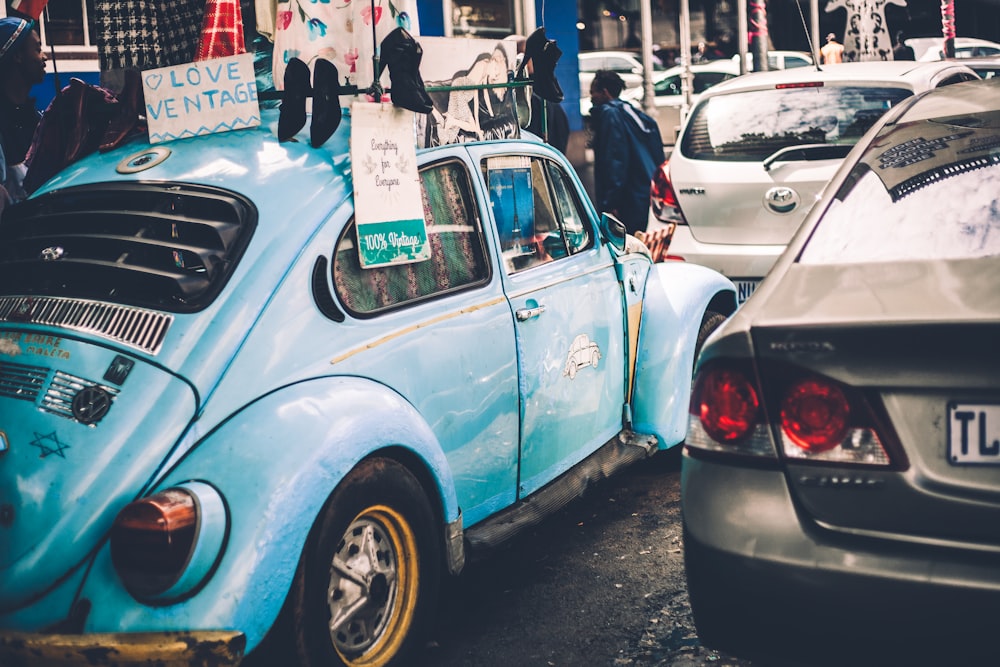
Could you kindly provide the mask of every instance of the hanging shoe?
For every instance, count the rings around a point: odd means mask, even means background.
[[[559,103],[564,99],[564,94],[554,72],[556,64],[562,53],[555,40],[549,40],[544,47],[541,54],[535,57],[533,77],[534,91],[539,97],[550,102]]]
[[[426,90],[425,85],[420,75],[419,68],[423,53],[422,48],[404,28],[398,27],[388,34],[382,41],[379,52],[380,57],[378,76],[388,67],[390,76],[390,97],[394,105],[419,113],[429,113],[433,108],[433,103]]]
[[[555,40],[551,40],[546,37],[544,27],[538,27],[525,41],[523,58],[517,73],[517,79],[522,79],[526,67],[530,61],[533,67],[532,80],[535,88],[534,92],[545,100],[557,103],[563,101],[564,95],[554,72],[556,64],[562,53]]]
[[[309,82],[310,72],[308,67],[302,60],[293,57],[289,60],[284,73],[284,92],[279,112],[278,131],[279,142],[289,141],[305,126],[306,120],[305,102],[311,91]]]
[[[522,79],[528,65],[533,59],[534,55],[540,54],[546,43],[549,41],[546,36],[544,26],[536,29],[525,41],[521,61],[516,74],[516,79]]]
[[[313,103],[310,130],[310,142],[313,147],[318,147],[322,145],[334,134],[342,119],[342,111],[340,103],[340,93],[339,74],[335,65],[329,60],[318,58],[315,64],[313,79]]]

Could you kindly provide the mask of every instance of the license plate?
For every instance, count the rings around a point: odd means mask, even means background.
[[[754,292],[760,281],[756,280],[733,280],[733,282],[736,287],[738,304],[741,304]]]
[[[949,405],[948,442],[948,455],[950,463],[957,464],[988,465],[1000,465],[1000,404],[979,404],[955,403]]]

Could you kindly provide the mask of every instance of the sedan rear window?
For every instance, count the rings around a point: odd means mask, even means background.
[[[681,146],[682,155],[691,159],[726,161],[762,161],[780,149],[798,145],[821,144],[852,146],[888,110],[913,93],[909,90],[889,87],[842,86],[826,84],[806,87],[750,91],[716,96],[705,100],[695,108]]]
[[[798,261],[808,264],[835,264],[994,257],[1000,254],[1000,155],[996,151],[1000,117],[963,116],[959,118],[914,122],[886,128],[858,163],[819,222]]]

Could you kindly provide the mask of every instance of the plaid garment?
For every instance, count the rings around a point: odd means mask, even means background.
[[[208,0],[205,9],[201,40],[196,60],[204,60],[241,54],[245,52],[242,12],[239,0]]]
[[[124,68],[149,69],[191,62],[198,48],[204,12],[204,0],[94,0],[95,37],[102,71]]]

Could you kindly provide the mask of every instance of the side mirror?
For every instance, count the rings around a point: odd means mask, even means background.
[[[625,252],[627,230],[624,224],[614,216],[608,213],[602,213],[600,223],[600,230],[603,238],[620,252]]]

